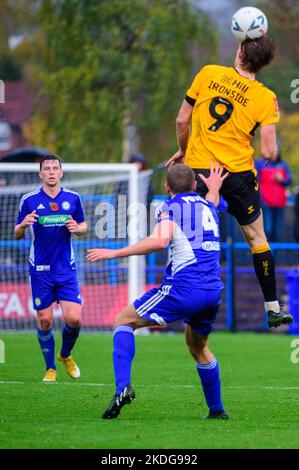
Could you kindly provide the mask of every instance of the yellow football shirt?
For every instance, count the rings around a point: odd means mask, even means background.
[[[253,154],[254,150],[251,144],[255,131],[260,126],[279,122],[279,112],[276,94],[270,90],[258,81],[249,79],[239,74],[234,68],[215,65],[207,65],[199,72],[187,92],[187,99],[195,100],[192,115],[192,127],[185,159],[185,163],[192,168],[210,168],[210,160],[218,161],[231,172],[238,172],[250,170],[254,167]]]

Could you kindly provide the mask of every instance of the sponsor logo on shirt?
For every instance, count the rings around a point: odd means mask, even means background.
[[[70,216],[67,214],[58,214],[56,215],[40,216],[38,220],[38,221],[41,225],[52,226],[63,226],[68,219],[69,221]]]
[[[37,271],[49,271],[50,269],[50,265],[37,265],[36,268]]]
[[[52,211],[58,211],[59,209],[59,205],[55,202],[50,202],[49,204]]]
[[[62,204],[62,208],[65,210],[69,210],[70,208],[70,203],[67,201],[63,201]]]
[[[220,246],[219,242],[211,241],[207,241],[202,243],[202,249],[206,251],[218,251],[220,250]]]
[[[42,204],[38,204],[40,205],[36,208],[39,209],[45,209],[45,206]]]

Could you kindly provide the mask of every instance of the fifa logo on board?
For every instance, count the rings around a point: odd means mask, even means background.
[[[5,362],[5,345],[3,340],[0,340],[0,364],[6,363]]]

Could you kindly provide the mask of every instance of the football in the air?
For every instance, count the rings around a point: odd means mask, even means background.
[[[240,41],[242,41],[247,38],[252,39],[258,38],[267,33],[268,27],[268,22],[266,17],[264,13],[260,10],[254,7],[243,7],[234,14],[232,18],[231,30],[234,36]]]

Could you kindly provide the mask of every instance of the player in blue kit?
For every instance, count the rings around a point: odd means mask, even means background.
[[[88,249],[87,260],[94,261],[101,259],[110,259],[148,253],[167,247],[171,243],[171,259],[165,271],[164,278],[160,287],[150,290],[118,314],[114,324],[114,345],[113,358],[116,388],[116,392],[102,417],[106,419],[116,418],[125,404],[129,404],[136,396],[131,384],[131,367],[135,352],[134,330],[146,326],[163,325],[182,319],[186,325],[185,332],[187,345],[195,361],[209,410],[208,418],[228,419],[228,415],[224,409],[221,399],[221,390],[218,363],[206,344],[218,311],[223,285],[220,279],[220,252],[218,207],[219,201],[219,190],[225,177],[219,164],[214,170],[212,164],[209,178],[199,175],[209,189],[205,199],[197,194],[195,176],[192,169],[183,164],[178,164],[169,171],[165,190],[173,196],[163,204],[158,214],[158,220],[152,234],[134,245],[115,250],[103,249]]]
[[[44,382],[56,382],[57,378],[54,356],[55,342],[52,328],[53,320],[53,302],[59,301],[65,322],[62,334],[62,348],[58,355],[58,360],[63,363],[68,374],[73,378],[80,378],[80,370],[72,358],[71,353],[79,334],[81,322],[81,297],[71,239],[72,233],[80,236],[86,233],[87,229],[80,197],[77,193],[61,187],[60,182],[63,175],[60,159],[54,155],[49,155],[41,161],[39,175],[43,183],[42,187],[22,197],[15,229],[15,238],[20,239],[25,236],[26,228],[30,228],[32,240],[29,258],[29,277],[34,308],[37,312],[37,336],[46,364],[46,373],[43,379]]]

